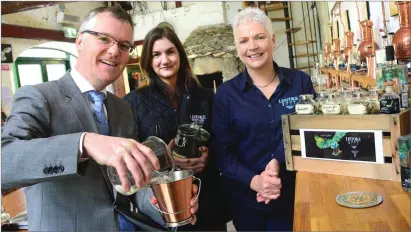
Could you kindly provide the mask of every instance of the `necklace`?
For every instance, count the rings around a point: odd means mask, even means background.
[[[254,83],[254,80],[253,83],[254,85],[259,88],[264,88],[270,85],[274,80],[277,75],[278,74],[275,74],[269,83],[265,84],[266,85],[259,86]]]

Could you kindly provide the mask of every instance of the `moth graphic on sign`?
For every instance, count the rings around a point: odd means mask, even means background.
[[[318,129],[300,129],[301,148],[302,158],[325,159],[330,159],[340,161],[367,162],[384,163],[384,159],[382,145],[382,132],[366,130],[351,131]]]

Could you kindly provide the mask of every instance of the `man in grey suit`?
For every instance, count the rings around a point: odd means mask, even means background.
[[[83,21],[76,43],[79,54],[76,67],[59,80],[32,86],[26,86],[17,90],[14,96],[11,112],[2,132],[2,189],[25,187],[26,201],[30,231],[99,231],[154,230],[164,229],[144,215],[138,212],[130,199],[120,194],[116,194],[108,180],[106,166],[116,167],[124,189],[128,189],[130,185],[126,177],[126,170],[130,170],[138,186],[144,186],[151,177],[150,162],[157,170],[160,164],[153,152],[147,147],[135,141],[137,130],[132,109],[128,104],[105,90],[107,86],[116,80],[122,73],[128,61],[128,54],[133,42],[133,22],[128,14],[116,8],[102,7],[90,12]],[[198,206],[192,199],[191,213],[196,213]]]

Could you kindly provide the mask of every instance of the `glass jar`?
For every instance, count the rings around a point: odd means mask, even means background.
[[[167,176],[174,171],[174,162],[171,151],[165,142],[159,138],[154,136],[149,136],[142,144],[150,148],[154,153],[158,159],[160,164],[160,167],[158,171],[154,169],[150,163],[152,170],[152,176],[149,183],[147,185],[151,183]],[[113,167],[108,165],[107,170],[108,176],[115,190],[123,195],[131,195],[143,188],[136,187],[137,186],[131,172],[127,169],[127,177],[130,183],[130,190],[128,191],[124,190],[118,174],[116,168]]]
[[[329,94],[327,99],[322,106],[322,111],[324,115],[335,115],[342,114],[342,107],[340,103],[336,100],[336,98],[335,94],[331,93]]]
[[[378,90],[376,89],[371,89],[370,91],[369,89],[368,96],[369,100],[371,103],[371,109],[370,113],[375,114],[379,113],[380,111],[380,106],[378,94]]]
[[[189,124],[183,124],[178,127],[177,135],[174,140],[173,155],[182,158],[197,158],[201,156],[199,149],[200,146],[206,146],[209,139],[210,135],[206,130],[202,129],[200,125],[193,123]]]
[[[310,114],[314,114],[316,109],[316,103],[313,99],[313,95],[311,94],[307,94],[303,95],[300,95],[299,100],[295,107],[296,113],[299,114],[309,115]]]
[[[393,87],[391,86],[386,86],[385,88],[385,92],[381,97],[379,101],[380,103],[380,113],[385,114],[395,114],[400,112],[400,98],[398,94],[394,92],[393,91]]]
[[[319,114],[322,114],[322,106],[325,102],[327,99],[327,93],[324,91],[320,92],[318,92],[316,101],[317,103],[317,112],[315,113]]]
[[[353,93],[353,95],[352,99],[348,105],[348,113],[354,115],[361,115],[368,114],[370,109],[370,103],[367,103],[362,93]]]
[[[344,90],[339,92],[339,97],[338,101],[341,103],[343,114],[348,114],[348,104],[351,102],[353,93],[352,92],[351,90]]]

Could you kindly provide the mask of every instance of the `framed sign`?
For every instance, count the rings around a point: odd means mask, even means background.
[[[348,130],[308,129],[300,129],[301,149],[302,158],[323,159],[329,159],[338,161],[361,162],[384,163],[382,136],[382,131],[370,130]]]
[[[12,48],[10,44],[1,44],[1,54],[2,52],[1,58],[1,62],[4,63],[13,63],[12,52]]]

